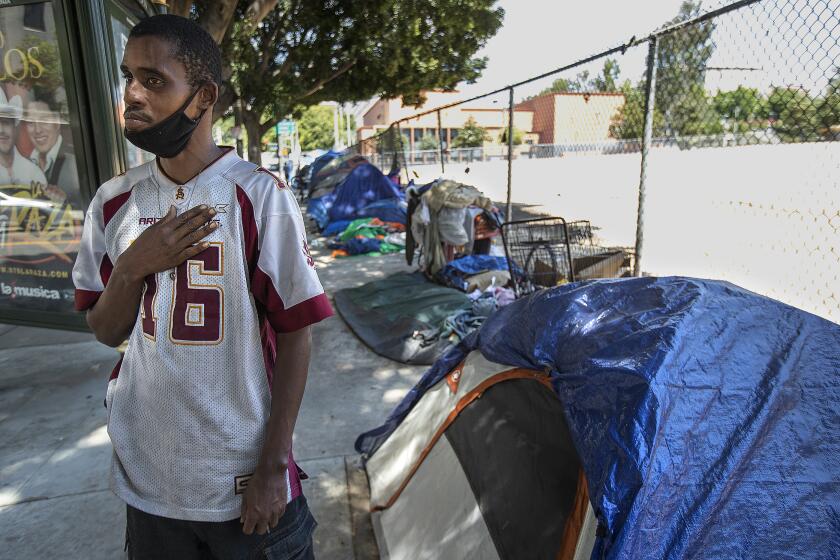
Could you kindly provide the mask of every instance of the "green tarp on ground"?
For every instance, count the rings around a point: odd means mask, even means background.
[[[450,346],[449,340],[439,340],[431,344],[425,344],[422,339],[413,336],[415,332],[439,328],[446,317],[471,307],[471,300],[462,292],[430,282],[420,272],[414,273],[398,273],[384,279],[371,282],[359,287],[340,290],[334,295],[336,309],[354,333],[376,353],[402,363],[430,365]]]

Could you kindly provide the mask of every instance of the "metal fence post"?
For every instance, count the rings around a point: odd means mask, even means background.
[[[438,136],[438,148],[440,160],[442,174],[445,173],[444,154],[444,147],[442,123],[441,115],[441,111],[439,109],[437,112]]]
[[[405,165],[406,172],[406,176],[407,184],[411,180],[410,176],[409,167],[409,158],[407,152],[407,144],[404,140],[401,133],[401,128],[399,122],[403,121],[398,121],[397,125],[400,132],[400,144],[402,152],[403,161]],[[409,134],[411,130],[409,127]]]
[[[399,121],[391,126],[396,126],[396,129],[398,144],[394,147],[395,151],[395,159],[397,156],[396,150],[399,150],[399,153],[402,158],[401,167],[404,169],[406,178],[406,185],[409,180],[408,172],[407,163],[405,156],[404,148],[403,143],[403,138]]]
[[[652,141],[655,99],[657,53],[658,47],[658,38],[654,36],[650,38],[647,62],[647,75],[646,80],[644,130],[642,141],[641,164],[638,201],[634,265],[633,276],[641,276],[641,265],[644,236],[644,213],[647,167],[650,145]]]
[[[508,149],[507,160],[508,164],[507,177],[507,193],[505,215],[505,221],[512,221],[512,162],[513,158],[514,134],[513,116],[514,112],[514,87],[509,87],[509,119],[507,135],[508,145]]]

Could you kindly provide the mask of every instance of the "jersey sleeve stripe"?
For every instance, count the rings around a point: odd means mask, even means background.
[[[111,373],[108,381],[114,380],[114,379],[118,378],[121,368],[123,361],[123,357],[121,356],[120,358],[113,369]]]
[[[287,187],[285,183],[281,178],[267,170],[266,168],[259,166],[255,172],[262,173],[269,175],[279,189],[283,189]]]
[[[103,228],[105,228],[113,217],[126,202],[132,193],[132,188],[127,191],[122,193],[107,201],[103,205]]]
[[[250,199],[240,185],[236,184],[236,194],[241,214],[243,232],[245,247],[245,253],[249,275],[253,276],[259,258],[258,239],[258,227],[255,218],[253,206]]]
[[[286,309],[283,302],[277,293],[269,276],[257,266],[252,283],[252,291],[255,298],[264,304],[266,311],[266,316],[275,332],[283,333],[292,332],[321,321],[333,315],[333,310],[326,295],[322,293]]]
[[[103,291],[86,290],[76,288],[74,296],[74,306],[77,311],[86,311],[95,305]],[[113,270],[113,265],[107,254],[104,254],[100,267],[100,276],[103,287],[106,286],[111,274]]]
[[[74,298],[74,307],[76,311],[85,311],[91,308],[98,300],[102,292],[91,291],[80,289],[75,289]]]
[[[290,495],[290,499],[292,500],[302,495],[302,487],[300,473],[297,465],[294,459],[293,453],[290,452],[288,470],[288,474],[290,481],[290,486],[291,490]]]

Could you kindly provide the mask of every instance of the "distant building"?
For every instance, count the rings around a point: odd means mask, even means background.
[[[502,133],[508,126],[508,113],[506,100],[500,98],[496,100],[479,100],[440,110],[440,126],[443,130],[443,137],[448,147],[470,118],[487,131],[490,141],[498,143]],[[456,102],[460,96],[459,92],[425,91],[426,101],[421,107],[403,105],[402,99],[378,99],[363,113],[361,126],[357,129],[358,140],[367,139],[387,129],[391,124],[419,113]],[[405,137],[408,150],[418,150],[423,136],[436,136],[438,127],[437,111],[414,119],[400,123],[400,132]],[[524,133],[524,142],[535,141],[538,136],[531,134],[534,114],[528,110],[514,110],[514,128]]]
[[[624,95],[620,93],[599,93],[547,93],[525,101],[515,106],[516,113],[530,111],[533,115],[533,124],[531,131],[538,135],[538,143],[545,144],[588,143],[612,139],[608,130],[625,101]]]
[[[624,95],[620,93],[547,93],[519,103],[514,108],[513,120],[514,128],[523,133],[523,144],[591,143],[610,139],[609,128],[624,103]],[[384,131],[393,123],[400,121],[400,131],[406,140],[406,148],[411,151],[419,150],[424,136],[436,136],[438,127],[437,111],[406,121],[402,120],[420,113],[457,102],[458,92],[431,91],[426,93],[427,101],[420,107],[404,106],[401,99],[378,99],[363,113],[361,125],[358,129],[358,140],[364,140]],[[506,100],[501,95],[497,100],[481,99],[440,110],[440,124],[447,147],[456,138],[469,119],[488,132],[488,144],[498,144],[508,126],[508,110]]]

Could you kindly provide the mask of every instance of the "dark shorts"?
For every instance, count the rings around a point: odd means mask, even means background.
[[[299,496],[287,505],[285,513],[275,528],[265,535],[244,535],[239,518],[225,522],[197,522],[172,519],[149,514],[127,505],[127,522],[126,545],[129,558],[133,560],[159,559],[188,560],[244,560],[257,559],[280,560],[314,560],[312,535],[317,524],[311,513],[303,496]]]

